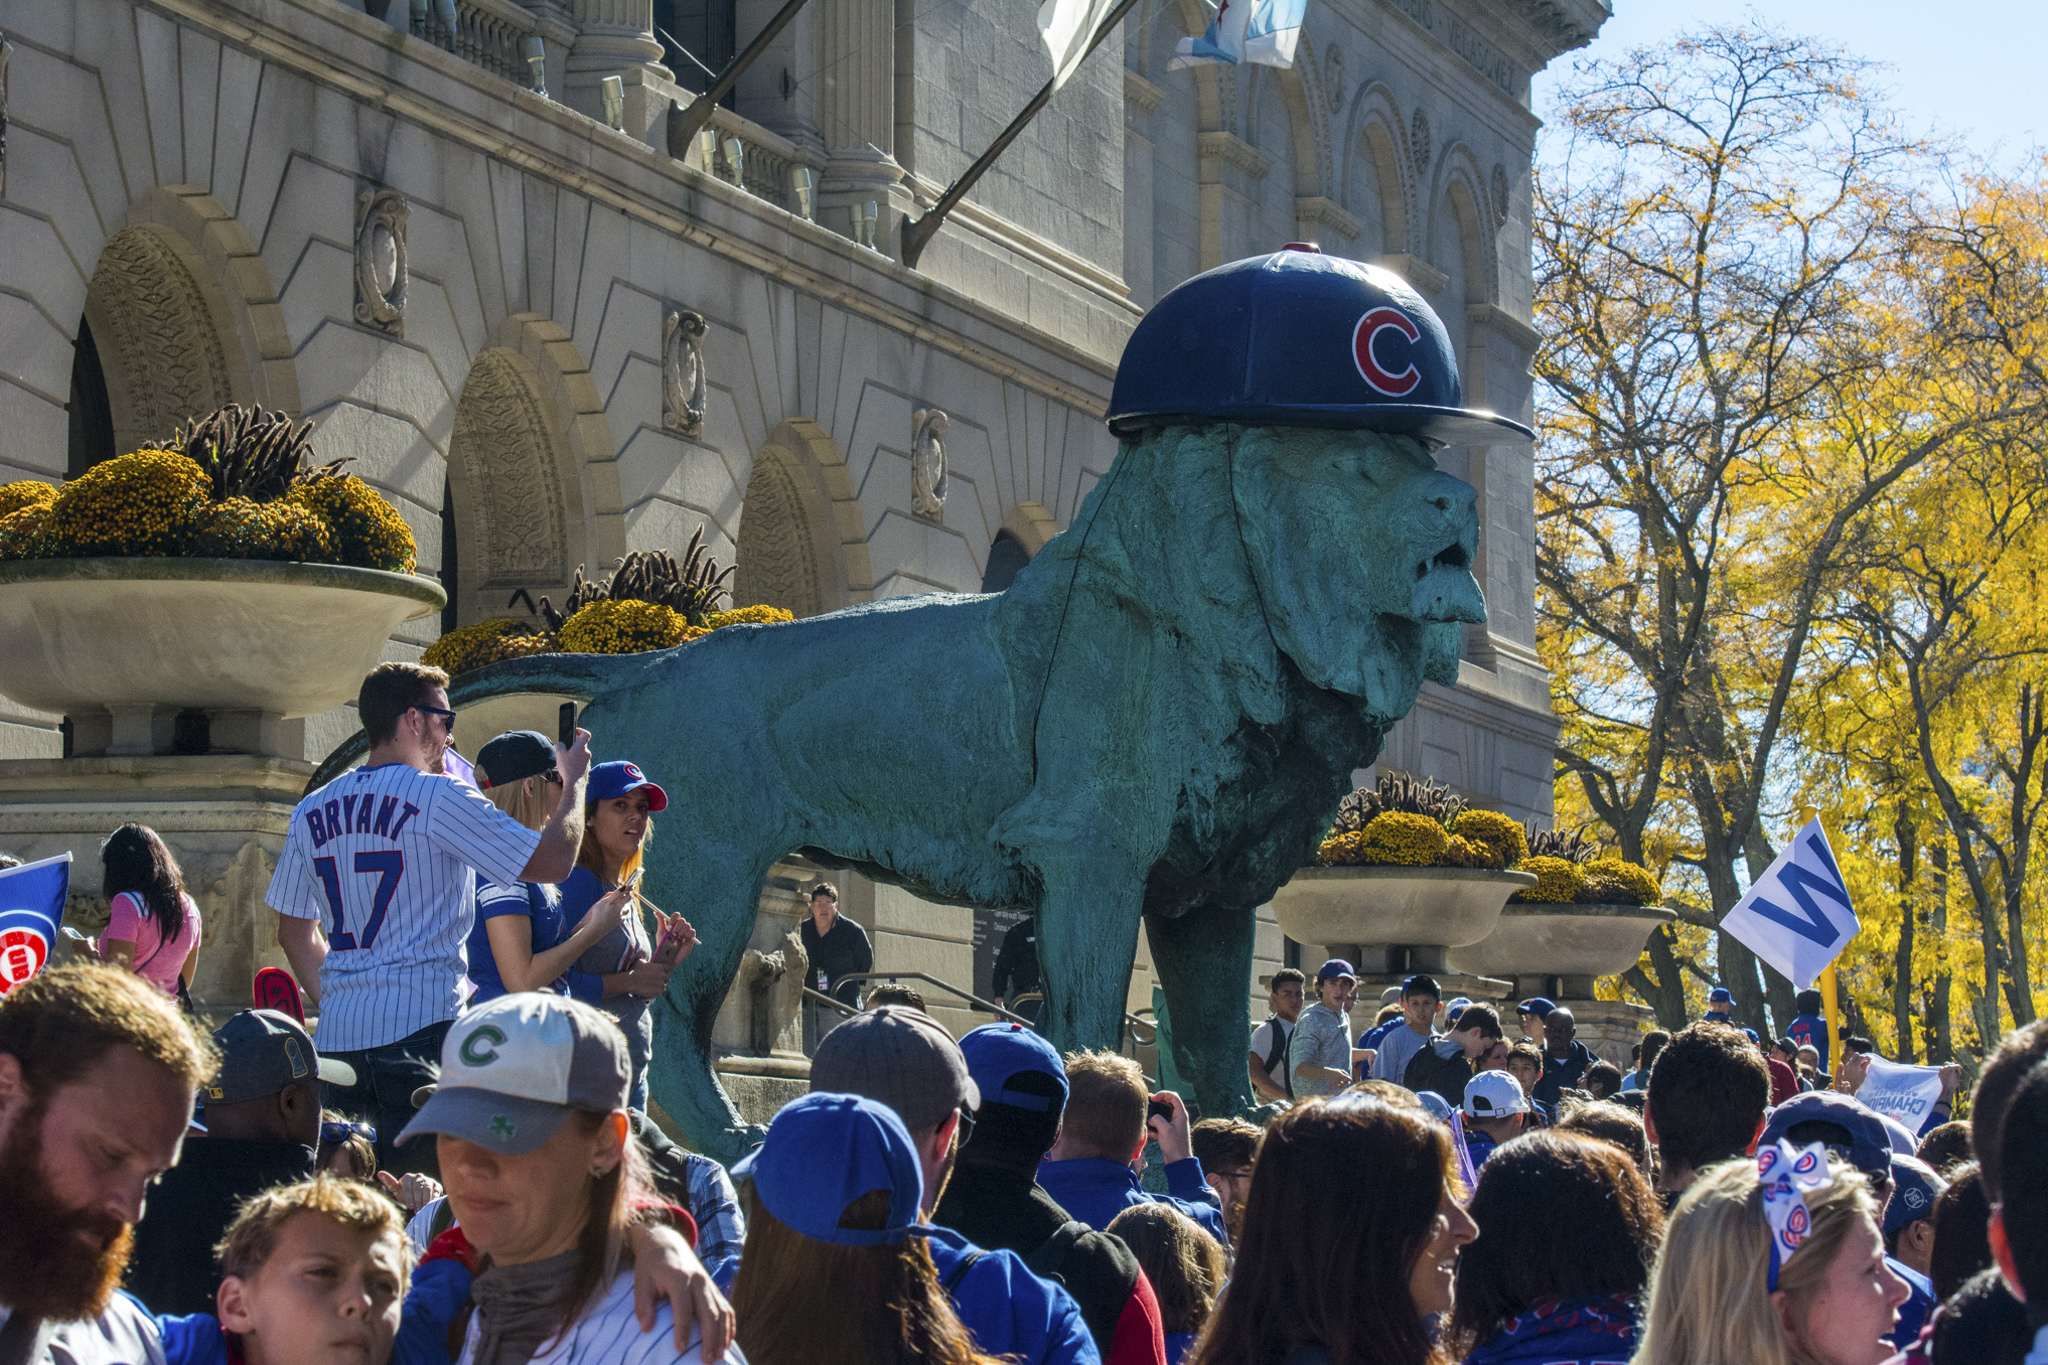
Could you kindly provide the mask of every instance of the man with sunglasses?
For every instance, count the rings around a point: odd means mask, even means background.
[[[378,1164],[388,1172],[438,1174],[433,1144],[392,1145],[413,1114],[412,1093],[433,1080],[443,1038],[461,1006],[479,876],[494,882],[557,883],[571,872],[582,837],[589,736],[579,729],[572,747],[556,746],[555,770],[563,781],[563,796],[542,830],[530,830],[467,785],[441,771],[456,728],[444,671],[416,663],[385,663],[364,679],[357,708],[370,748],[364,763],[299,802],[265,900],[280,913],[279,943],[318,1018],[315,1037],[322,1049],[354,1068],[355,1085],[328,1087],[327,1103],[376,1127]]]
[[[287,1015],[271,1010],[246,1010],[231,1017],[212,1035],[221,1057],[219,1069],[199,1095],[206,1132],[188,1137],[178,1163],[162,1175],[136,1228],[125,1286],[155,1314],[213,1313],[220,1276],[212,1251],[245,1199],[271,1187],[311,1177],[321,1134],[321,1084],[352,1085],[356,1078],[349,1066],[320,1056],[303,1026]]]

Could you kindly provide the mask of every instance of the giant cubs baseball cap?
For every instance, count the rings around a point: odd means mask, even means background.
[[[848,1094],[813,1092],[787,1103],[775,1116],[761,1145],[732,1167],[732,1176],[752,1179],[756,1195],[769,1214],[803,1236],[838,1245],[867,1246],[900,1243],[905,1236],[929,1230],[919,1223],[923,1189],[920,1162],[904,1125],[893,1110],[878,1101]],[[878,1189],[890,1193],[885,1229],[849,1229],[838,1226],[843,1213],[855,1200]]]
[[[625,1038],[609,1016],[581,1002],[547,993],[526,992],[504,995],[457,1017],[444,1040],[438,1084],[397,1140],[401,1144],[423,1134],[444,1134],[468,1140],[505,1156],[532,1151],[550,1139],[574,1110],[604,1114],[626,1108],[631,1071]]]
[[[1273,253],[1223,265],[1184,282],[1159,299],[1137,325],[1122,354],[1106,421],[1119,436],[1150,426],[1206,422],[1358,429],[1411,435],[1441,442],[1486,444],[1534,437],[1528,427],[1491,412],[1465,408],[1452,342],[1435,312],[1407,282],[1389,270],[1321,253],[1316,246],[1296,243]]]

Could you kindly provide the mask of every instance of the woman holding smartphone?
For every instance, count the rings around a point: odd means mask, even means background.
[[[605,896],[621,892],[632,896],[642,870],[643,850],[651,831],[651,815],[667,808],[667,794],[630,761],[615,761],[593,765],[587,785],[584,835],[577,865],[561,886],[564,918],[575,921]],[[627,1039],[633,1069],[628,1108],[645,1112],[647,1096],[646,1069],[652,1048],[652,1022],[648,1003],[665,991],[670,974],[696,944],[694,929],[680,916],[668,916],[650,906],[656,922],[653,940],[639,915],[629,912],[576,960],[576,969],[603,977],[604,989],[599,1005],[617,1019]]]
[[[477,1005],[511,992],[548,991],[600,1005],[605,989],[603,977],[576,969],[577,958],[630,917],[633,897],[623,890],[596,899],[576,921],[566,917],[560,888],[549,884],[484,882],[478,886],[476,920],[468,941],[469,978],[475,990],[467,1004]],[[538,731],[522,730],[498,735],[478,751],[474,780],[489,801],[530,829],[543,829],[564,793],[556,763],[556,748]]]

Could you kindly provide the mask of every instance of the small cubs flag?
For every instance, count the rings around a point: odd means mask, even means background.
[[[45,966],[53,952],[65,909],[72,855],[68,853],[0,871],[0,995],[36,974]]]

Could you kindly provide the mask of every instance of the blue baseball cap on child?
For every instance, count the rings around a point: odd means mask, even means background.
[[[786,1104],[773,1119],[763,1144],[731,1168],[734,1177],[751,1177],[759,1201],[769,1214],[803,1236],[839,1245],[868,1246],[900,1243],[905,1236],[927,1231],[918,1221],[923,1190],[919,1158],[901,1121],[889,1107],[855,1095],[813,1092]],[[851,1229],[838,1226],[845,1209],[863,1196],[878,1189],[890,1192],[889,1211],[885,1229]]]
[[[1355,978],[1356,974],[1351,963],[1346,960],[1334,957],[1325,961],[1318,970],[1317,979],[1318,983],[1347,977]]]
[[[635,790],[647,790],[649,797],[649,813],[660,812],[666,808],[668,799],[663,789],[647,778],[636,764],[626,761],[611,761],[594,765],[589,771],[585,800],[593,802],[614,799]]]
[[[1732,993],[1727,987],[1716,987],[1709,994],[1709,1005],[1725,1005],[1733,1003]]]
[[[1069,1091],[1060,1054],[1044,1036],[1015,1023],[993,1023],[974,1028],[960,1039],[959,1046],[984,1103],[1000,1103],[1043,1114],[1064,1105]],[[1059,1098],[1009,1088],[1010,1079],[1027,1072],[1044,1075],[1057,1082]]]

